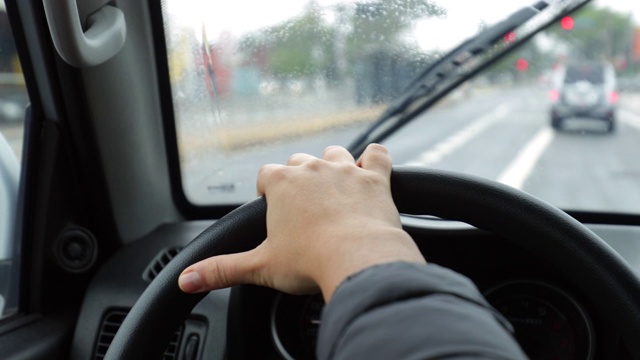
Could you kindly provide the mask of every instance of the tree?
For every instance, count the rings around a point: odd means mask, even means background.
[[[247,59],[258,59],[258,66],[265,72],[281,79],[320,76],[330,79],[338,72],[349,72],[354,69],[338,69],[338,64],[352,66],[354,61],[372,50],[378,51],[383,47],[395,53],[408,54],[402,39],[403,32],[409,28],[416,20],[431,16],[444,16],[445,10],[427,0],[379,0],[375,2],[363,2],[348,6],[344,4],[329,8],[320,8],[315,1],[311,0],[302,14],[270,27],[248,34],[241,39],[239,48]],[[330,24],[323,16],[323,12],[332,12],[338,21]]]
[[[313,1],[308,4],[306,9],[302,15],[287,20],[281,23],[247,35],[241,40],[240,49],[250,58],[258,59],[263,57],[255,55],[259,52],[263,53],[264,62],[261,66],[265,72],[279,78],[297,78],[321,75],[331,70],[333,65],[334,49],[332,43],[334,31],[324,19],[318,6]]]

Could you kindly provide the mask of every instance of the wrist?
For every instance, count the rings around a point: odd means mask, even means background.
[[[314,272],[311,276],[321,289],[325,302],[329,301],[335,290],[345,279],[354,274],[372,266],[400,261],[415,263],[427,263],[423,257],[412,238],[402,229],[391,226],[374,227],[368,227],[366,233],[361,230],[349,237],[345,236],[346,232],[342,232],[340,237],[332,237],[324,242],[319,242],[323,249],[315,253],[320,255],[315,257]],[[331,242],[327,247],[325,242]]]

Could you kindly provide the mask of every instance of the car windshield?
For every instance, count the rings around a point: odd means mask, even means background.
[[[640,147],[640,76],[640,5],[628,0],[593,1],[568,15],[559,12],[560,5],[580,3],[568,1],[533,2],[529,0],[378,0],[240,1],[226,2],[165,0],[163,6],[173,110],[176,126],[182,185],[187,200],[196,206],[235,205],[254,199],[256,174],[263,163],[285,163],[291,153],[304,152],[319,156],[327,145],[348,146],[374,123],[416,77],[462,43],[525,7],[541,14],[499,36],[495,44],[451,62],[458,73],[454,89],[383,141],[397,165],[418,166],[464,172],[495,180],[530,193],[565,210],[640,214],[640,163],[634,158]],[[578,82],[581,78],[593,84],[607,83],[600,90],[578,86],[570,91],[558,84]],[[431,79],[445,82],[451,70],[444,69]],[[612,71],[606,71],[592,63],[607,64]],[[536,29],[547,22],[550,26],[537,34]],[[503,56],[497,56],[512,46],[514,50]]]

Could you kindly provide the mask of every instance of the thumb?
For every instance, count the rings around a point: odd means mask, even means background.
[[[254,283],[256,268],[255,257],[252,250],[247,252],[232,254],[215,256],[201,261],[191,265],[184,270],[179,277],[178,284],[181,290],[186,293],[197,293],[234,286],[241,284]]]

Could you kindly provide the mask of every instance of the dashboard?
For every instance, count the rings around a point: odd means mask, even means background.
[[[531,359],[593,359],[595,355],[595,330],[590,315],[575,297],[548,282],[537,280],[513,280],[498,284],[484,293],[487,299],[508,319],[515,329],[517,340]],[[314,359],[316,340],[321,322],[321,314],[324,303],[321,296],[293,296],[285,294],[277,294],[272,302],[270,322],[270,332],[275,348],[284,359]]]
[[[532,359],[631,359],[630,355],[615,332],[613,324],[591,303],[586,293],[559,269],[505,240],[466,224],[431,218],[402,216],[405,229],[414,239],[428,262],[448,267],[471,278],[490,303],[506,317],[514,327],[517,340]],[[165,354],[166,359],[200,358],[213,359],[313,359],[324,304],[321,296],[294,296],[258,286],[240,286],[211,292],[193,310],[190,316],[176,333]],[[94,278],[84,300],[75,335],[72,359],[99,358],[105,351],[121,320],[157,272],[185,245],[212,223],[207,220],[164,225],[145,237],[123,248],[105,264]],[[634,269],[640,271],[640,227],[607,225],[588,226],[621,254]]]

